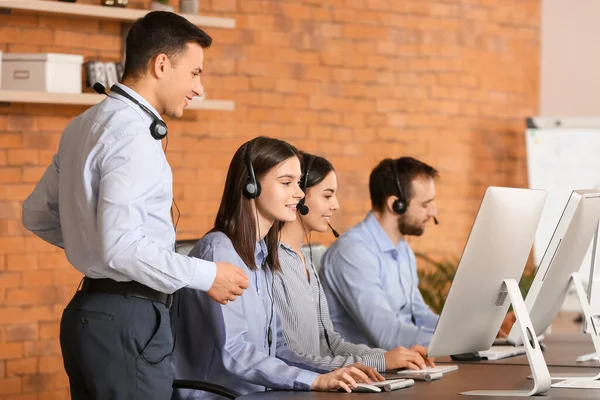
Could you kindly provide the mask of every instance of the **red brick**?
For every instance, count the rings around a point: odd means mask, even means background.
[[[29,116],[25,115],[7,115],[7,127],[8,131],[12,131],[25,132],[32,131],[36,130],[37,126],[36,127],[35,119]]]
[[[35,394],[25,394],[13,395],[6,397],[6,399],[4,400],[39,400],[38,395],[34,393]]]
[[[0,360],[6,360],[19,359],[23,357],[24,348],[22,343],[0,343]]]
[[[70,394],[67,386],[67,388],[65,389],[59,389],[47,390],[43,393],[40,393],[37,399],[38,400],[63,400],[70,399]]]
[[[12,378],[0,379],[0,395],[4,396],[9,395],[21,393],[22,387],[22,382],[21,378],[14,377]],[[0,353],[0,359],[2,356]]]
[[[48,316],[52,314],[52,306],[42,306],[22,307],[6,306],[1,308],[0,309],[0,324],[24,324],[47,320]]]
[[[40,340],[51,339],[58,339],[60,330],[60,322],[40,322]]]
[[[51,373],[56,372],[63,371],[64,367],[63,364],[63,360],[61,356],[50,356],[46,357],[39,357],[38,369],[40,373]]]
[[[54,339],[50,340],[44,340],[24,343],[24,349],[23,354],[27,357],[33,357],[52,356],[61,354],[59,341]]]
[[[39,153],[37,150],[23,149],[8,149],[8,165],[14,165],[12,166],[23,165],[37,165],[39,161]]]
[[[15,183],[21,183],[23,175],[22,169],[17,167],[0,167],[0,184]]]
[[[38,358],[25,358],[27,359],[11,360],[6,360],[6,371],[7,377],[21,376],[25,375],[34,374],[38,372]]]
[[[39,254],[38,263],[38,268],[41,270],[47,270],[45,269],[54,270],[61,270],[67,268],[73,268],[69,263],[64,252],[59,252],[55,253],[47,253]]]
[[[54,271],[41,271],[24,271],[22,274],[22,282],[23,286],[28,288],[45,286],[53,284]]]

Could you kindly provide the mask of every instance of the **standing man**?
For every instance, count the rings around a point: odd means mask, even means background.
[[[134,23],[127,35],[125,69],[122,83],[114,85],[106,99],[72,120],[64,131],[58,149],[44,175],[23,205],[23,225],[47,242],[64,249],[71,264],[85,275],[82,286],[65,309],[61,321],[60,341],[73,399],[170,399],[173,376],[170,361],[173,344],[169,313],[173,292],[184,287],[205,291],[214,300],[223,304],[236,299],[248,285],[247,277],[240,269],[228,263],[213,263],[174,253],[175,233],[170,216],[172,197],[172,172],[160,145],[168,129],[159,114],[180,117],[189,101],[203,93],[200,77],[203,67],[203,49],[211,46],[212,38],[182,17],[169,12],[151,12]]]
[[[403,157],[396,160],[385,159],[371,172],[369,184],[372,208],[366,218],[343,234],[324,254],[321,274],[323,285],[330,307],[330,314],[336,330],[348,341],[388,350],[401,346],[408,348],[417,345],[429,346],[438,318],[425,303],[419,290],[415,256],[406,241],[407,235],[418,236],[423,234],[427,223],[437,215],[434,179],[439,176],[436,169],[411,157]]]

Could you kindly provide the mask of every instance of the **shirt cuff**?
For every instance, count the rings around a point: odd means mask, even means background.
[[[301,370],[294,382],[294,390],[305,391],[310,391],[313,383],[319,374],[309,371],[305,370]]]
[[[420,331],[417,336],[416,341],[416,343],[425,347],[428,347],[433,336],[434,330],[434,329],[427,328],[425,327],[421,327]]]
[[[360,358],[362,359],[361,363],[369,367],[375,368],[379,372],[385,372],[386,370],[385,358],[384,353],[378,352],[374,352],[372,353],[363,354]]]
[[[216,275],[216,263],[195,258],[193,258],[194,266],[194,273],[187,288],[194,289],[206,292],[211,288],[214,282]]]

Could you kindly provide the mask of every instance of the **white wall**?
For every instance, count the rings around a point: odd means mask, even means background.
[[[540,116],[600,116],[600,0],[542,0],[541,40]]]

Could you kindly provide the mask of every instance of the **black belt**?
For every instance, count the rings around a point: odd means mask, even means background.
[[[160,292],[134,281],[122,282],[118,282],[111,279],[92,279],[85,276],[81,290],[83,292],[96,292],[111,293],[140,298],[160,302],[168,308],[171,307],[173,300],[173,295]]]

